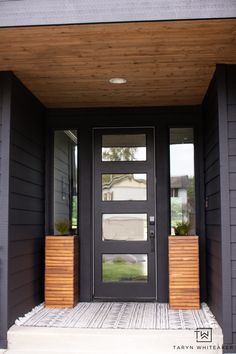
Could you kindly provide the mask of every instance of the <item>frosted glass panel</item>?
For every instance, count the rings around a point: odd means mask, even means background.
[[[115,241],[123,240],[128,241],[143,241],[147,240],[147,214],[103,214],[102,219],[102,237],[103,241],[110,241],[114,240]]]

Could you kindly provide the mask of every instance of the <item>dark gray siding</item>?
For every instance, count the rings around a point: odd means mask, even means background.
[[[222,311],[222,274],[221,233],[221,228],[220,211],[221,207],[220,198],[220,173],[219,150],[219,135],[218,112],[217,82],[215,77],[211,83],[204,101],[203,108],[205,124],[204,127],[204,140],[205,152],[204,156],[205,166],[205,181],[206,211],[206,251],[207,273],[207,285],[208,303],[211,309],[214,313],[219,323],[223,324]]]
[[[228,158],[229,180],[230,213],[230,224],[231,246],[231,252],[232,260],[231,264],[232,286],[232,302],[233,324],[233,343],[235,344],[234,351],[236,350],[236,66],[227,66],[226,69],[227,98],[227,117],[228,139]]]
[[[227,351],[236,352],[236,65],[219,65],[204,102],[205,126],[205,169],[206,195],[208,199],[208,206],[206,210],[207,252],[208,297],[210,306],[217,318],[223,328],[225,344],[233,347]]]
[[[190,19],[221,18],[228,18],[236,16],[236,5],[234,0],[207,0],[209,1],[199,0],[194,1],[180,0],[176,1],[170,0],[151,0],[143,1],[121,0],[105,0],[93,1],[71,0],[43,0],[39,2],[30,0],[13,1],[9,0],[0,1],[0,26],[16,26],[61,24],[78,23],[94,23],[134,21],[152,21]]]
[[[3,216],[1,211],[2,211],[3,206],[2,197],[2,187],[3,189],[2,182],[2,114],[3,102],[2,104],[3,98],[3,81],[1,75],[0,78],[0,232],[2,236],[2,227],[3,219],[2,221]],[[6,285],[3,280],[2,277],[4,277],[4,269],[2,268],[4,255],[3,244],[0,237],[0,290],[0,326],[1,330],[4,326],[4,322],[5,318],[3,311],[4,311],[4,302],[5,298],[4,294],[3,289]],[[0,337],[0,348],[4,346],[5,346],[2,342],[4,339],[1,334]]]
[[[45,179],[44,168],[44,108],[29,91],[13,76],[12,88],[11,123],[10,166],[9,222],[9,315],[8,324],[11,325],[17,317],[25,313],[43,300],[44,248],[44,183]]]

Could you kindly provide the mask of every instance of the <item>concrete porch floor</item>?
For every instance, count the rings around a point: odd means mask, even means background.
[[[222,353],[223,337],[221,329],[215,320],[208,307],[193,311],[185,310],[186,311],[169,310],[168,304],[134,303],[103,303],[79,303],[75,309],[46,309],[41,305],[15,323],[22,324],[12,326],[8,333],[8,346],[7,354],[38,354],[42,353],[61,354],[73,353],[80,354],[147,354],[198,353],[202,350],[206,353]],[[148,318],[153,318],[153,309],[162,309],[155,312],[155,316],[166,316],[162,319],[158,319],[159,328],[148,327]],[[182,327],[175,328],[177,322],[168,321],[168,327],[163,328],[159,323],[165,323],[167,317],[171,319],[171,315],[181,319]],[[201,341],[200,331],[209,331],[212,338],[205,338]],[[209,314],[212,326],[206,321],[204,326],[204,309]],[[69,328],[65,326],[72,322],[77,324],[77,328]],[[32,323],[39,324],[45,323],[47,326],[31,326]],[[122,316],[129,317],[129,327]],[[81,322],[86,318],[89,322],[83,322],[84,328]],[[116,328],[108,328],[108,323]],[[59,317],[61,326],[56,322]],[[132,328],[136,322],[138,328]],[[195,321],[191,322],[192,316]],[[121,328],[117,327],[120,322]],[[63,315],[66,320],[63,322]]]
[[[208,343],[196,343],[196,334],[194,330],[116,330],[64,328],[55,328],[23,327],[13,326],[10,330],[8,335],[9,347],[7,354],[65,354],[69,353],[78,354],[162,354],[185,353],[200,353],[200,347],[205,347],[201,350],[205,353],[222,353],[223,336],[220,328],[212,330],[212,341]]]

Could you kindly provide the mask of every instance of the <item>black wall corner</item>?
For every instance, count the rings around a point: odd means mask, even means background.
[[[233,344],[234,353],[236,349],[236,65],[225,65],[219,67],[217,72],[218,76],[219,88],[220,126],[220,135],[222,148],[221,152],[222,156],[221,174],[222,178],[222,198],[223,202],[222,213],[222,241],[223,247],[222,252],[222,256],[224,260],[222,267],[223,277],[222,287],[223,293],[223,311],[224,329],[225,343]]]
[[[8,257],[9,217],[9,186],[10,154],[10,118],[11,96],[11,73],[0,73],[0,348],[7,348],[8,313],[8,291],[9,287],[8,270]]]
[[[204,134],[204,160],[205,182],[205,197],[206,209],[205,213],[206,235],[206,251],[207,273],[207,283],[208,303],[221,326],[223,323],[222,295],[222,260],[221,217],[221,206],[220,183],[220,164],[219,147],[218,96],[217,81],[216,76],[213,77],[203,103],[203,114],[205,123],[203,128]]]
[[[13,74],[9,73],[0,73],[0,141],[1,145],[0,154],[0,232],[1,236],[0,242],[0,347],[6,347],[7,341],[7,330],[14,322],[17,317],[21,316],[43,301],[44,249],[44,205],[45,201],[44,194],[45,177],[44,168],[45,163],[44,142],[45,135],[44,122],[44,107],[24,86]]]
[[[205,144],[205,180],[206,202],[207,206],[206,211],[206,232],[208,303],[215,316],[222,327],[224,336],[224,343],[228,345],[236,345],[236,65],[217,65],[216,71],[208,90],[203,105],[203,109],[205,124],[204,128]]]
[[[10,156],[10,163],[9,210],[9,312],[8,325],[11,326],[14,322],[16,318],[24,314],[43,301],[44,285],[43,286],[44,272],[44,245],[45,209],[45,141],[44,116],[45,110],[41,103],[32,95],[16,77],[12,77],[12,86],[11,123]]]

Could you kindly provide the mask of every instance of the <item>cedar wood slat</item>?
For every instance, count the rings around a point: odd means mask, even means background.
[[[45,307],[74,307],[78,300],[78,236],[46,236],[45,272]]]
[[[200,309],[200,291],[199,268],[199,240],[198,236],[168,236],[169,246],[169,303],[171,309]]]

